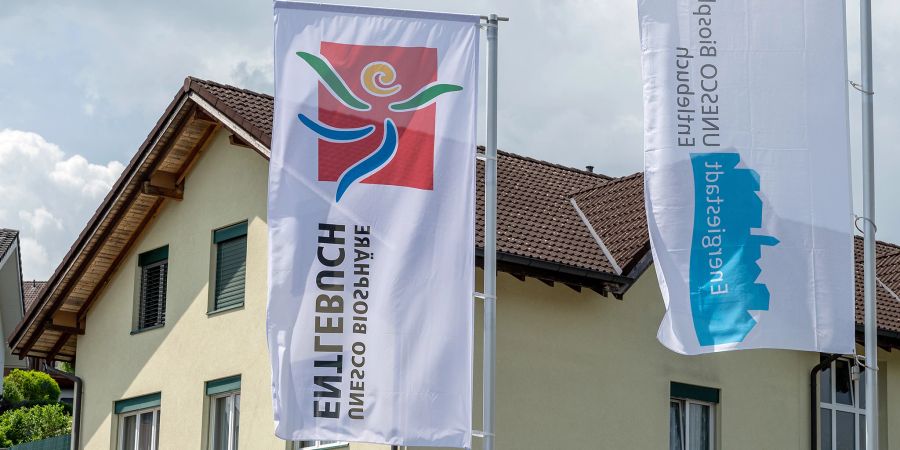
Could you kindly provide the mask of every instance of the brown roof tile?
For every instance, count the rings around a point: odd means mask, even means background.
[[[189,77],[186,82],[193,91],[197,92],[207,101],[256,138],[267,147],[271,146],[272,123],[274,107],[274,100],[272,96],[211,81]]]
[[[2,260],[11,247],[18,237],[19,232],[16,230],[8,229],[4,228],[0,228],[0,260]]]
[[[497,245],[498,252],[594,271],[613,273],[612,267],[571,205],[569,193],[577,189],[583,189],[609,181],[609,177],[505,152],[498,152],[498,190]],[[483,249],[484,230],[483,177],[483,162],[479,160],[477,176],[476,246]]]
[[[621,266],[624,274],[629,274],[640,259],[649,249],[649,238],[643,192],[643,177],[641,173],[611,180],[598,186],[574,193],[573,197],[617,263]]]
[[[25,311],[31,308],[31,307],[39,297],[40,292],[46,284],[46,281],[23,281],[22,285],[23,289]]]
[[[894,296],[900,294],[900,246],[883,242],[877,242],[876,249],[876,274],[880,283],[876,283],[878,323],[879,329],[895,333],[900,333],[900,300]],[[863,265],[863,237],[856,236],[854,250],[856,266],[855,274],[856,278],[856,322],[860,325],[864,324]]]
[[[500,151],[498,162],[498,252],[594,271],[612,273],[612,268],[570,204],[570,192],[589,188],[611,179],[606,176]],[[265,145],[270,146],[274,98],[270,96],[206,80],[189,78],[187,82],[191,89],[199,90],[202,97],[218,108],[223,108],[226,115],[256,137]],[[478,247],[483,247],[483,186],[482,182],[483,170],[478,170],[478,197],[479,201],[476,238]],[[484,166],[479,160],[479,168]]]

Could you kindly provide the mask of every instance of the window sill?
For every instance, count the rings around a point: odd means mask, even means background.
[[[236,310],[240,310],[244,308],[244,303],[241,304],[213,310],[207,312],[207,316],[210,317],[215,316]]]
[[[164,324],[165,323],[145,328],[133,330],[129,334],[134,335],[138,334],[157,329],[163,328],[166,325]]]

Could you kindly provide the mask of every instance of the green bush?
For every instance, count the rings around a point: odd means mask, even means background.
[[[48,374],[38,371],[26,371],[15,369],[3,379],[3,398],[6,405],[13,408],[24,406],[57,403],[60,395],[60,389],[57,383]]]
[[[0,447],[6,447],[68,434],[71,432],[72,419],[66,412],[62,404],[48,404],[6,411],[0,417]]]

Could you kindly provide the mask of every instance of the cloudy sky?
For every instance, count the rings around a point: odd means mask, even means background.
[[[34,0],[4,0],[0,14],[0,226],[22,230],[25,279],[43,279],[49,276],[188,74],[265,92],[272,92],[271,2],[267,0],[172,0],[136,1],[84,0],[73,2]],[[357,4],[483,14],[494,12],[512,17],[501,29],[500,145],[503,149],[576,167],[591,165],[609,175],[625,175],[641,170],[642,121],[639,46],[635,0],[353,0]],[[900,165],[900,125],[900,11],[900,2],[875,0],[876,119],[878,220],[880,238],[900,243],[899,177],[893,173]],[[857,0],[848,0],[850,79],[858,79]],[[851,90],[855,185],[859,185],[858,129],[859,97]]]

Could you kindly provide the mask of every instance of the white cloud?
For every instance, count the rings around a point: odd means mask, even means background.
[[[46,209],[41,207],[31,211],[19,210],[19,218],[26,224],[28,224],[35,233],[44,231],[49,227],[53,229],[59,230],[63,229],[62,222]]]
[[[5,199],[0,206],[0,226],[20,230],[22,239],[23,276],[27,279],[46,279],[53,271],[87,221],[124,168],[121,163],[114,161],[104,165],[92,163],[80,155],[67,156],[58,146],[47,141],[36,133],[7,129],[0,131],[0,190],[0,198]]]
[[[49,268],[49,272],[23,271],[23,280],[46,280],[55,268],[55,264],[51,262],[51,259],[46,248],[33,238],[20,236],[22,265],[26,268]],[[55,259],[61,259],[61,255],[60,257]]]
[[[104,195],[112,186],[118,176],[124,168],[122,164],[117,161],[113,161],[104,166],[90,163],[82,155],[75,155],[67,159],[55,163],[53,171],[49,175],[50,179],[62,188],[77,190],[89,197],[94,198]]]

